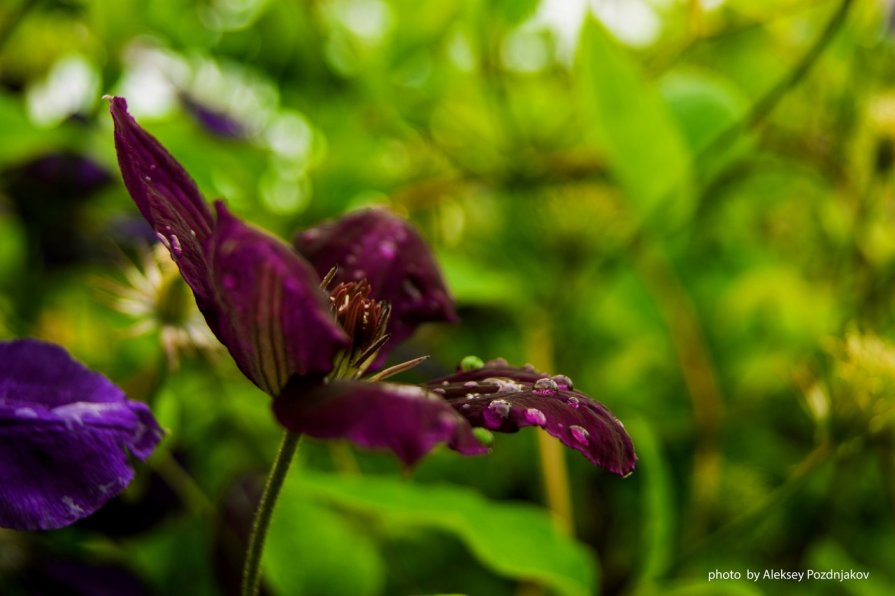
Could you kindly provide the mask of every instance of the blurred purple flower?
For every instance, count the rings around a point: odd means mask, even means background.
[[[209,132],[220,137],[237,139],[244,138],[248,135],[245,127],[231,116],[224,112],[213,108],[199,101],[187,93],[180,93],[181,102],[187,111],[199,125]]]
[[[0,361],[4,362],[0,376],[0,526],[18,530],[51,529],[63,527],[91,514],[126,487],[134,475],[127,452],[140,459],[148,457],[163,435],[146,404],[128,400],[120,389],[101,374],[91,371],[73,359],[60,346],[29,339],[0,343]]]
[[[126,186],[140,210],[170,250],[213,332],[228,349],[247,378],[274,397],[273,409],[280,423],[291,431],[321,438],[347,438],[365,447],[388,447],[409,466],[441,441],[466,455],[486,451],[471,432],[470,424],[510,433],[524,426],[540,426],[599,465],[622,475],[631,471],[635,458],[631,442],[620,423],[600,404],[572,390],[570,382],[529,369],[514,369],[500,362],[433,382],[423,387],[357,380],[372,366],[377,366],[396,342],[407,338],[424,321],[456,320],[453,305],[432,254],[418,233],[405,221],[379,208],[357,212],[300,233],[294,241],[300,255],[279,241],[235,218],[220,201],[213,216],[191,178],[166,150],[128,115],[124,98],[111,99],[119,161]]]

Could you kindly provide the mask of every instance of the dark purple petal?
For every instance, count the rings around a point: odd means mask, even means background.
[[[580,452],[590,461],[617,474],[626,475],[633,470],[636,458],[632,442],[620,421],[603,405],[584,394],[574,390],[570,379],[562,375],[551,376],[537,371],[533,367],[511,368],[503,361],[491,361],[481,368],[461,372],[427,383],[427,387],[447,399],[473,426],[486,428],[498,432],[515,432],[526,426],[540,426],[567,446]]]
[[[32,339],[0,343],[0,360],[4,364],[0,376],[0,526],[19,530],[48,529],[63,527],[91,514],[127,486],[134,475],[126,451],[144,460],[162,438],[162,432],[145,404],[127,400],[123,392],[101,374],[91,371],[72,359],[61,347]]]
[[[381,353],[381,360],[393,346],[409,337],[420,324],[432,321],[456,321],[453,303],[431,251],[419,233],[405,220],[383,209],[365,209],[322,224],[299,233],[294,242],[296,249],[311,261],[320,276],[326,275],[334,266],[338,268],[335,283],[366,278],[372,287],[372,299],[387,301],[391,306],[391,316],[388,324],[389,342]]]
[[[288,387],[274,402],[274,411],[281,424],[291,431],[325,439],[346,438],[364,447],[390,449],[409,467],[440,442],[447,442],[450,447],[466,455],[486,453],[487,448],[479,443],[466,420],[455,412],[448,403],[429,391],[417,386],[355,381],[337,381],[329,384],[312,387]]]
[[[216,312],[213,306],[207,265],[203,248],[214,227],[214,220],[194,181],[184,169],[156,139],[140,127],[127,111],[127,104],[124,98],[115,97],[110,100],[110,108],[115,124],[115,143],[119,164],[126,187],[142,214],[154,229],[160,241],[168,247],[184,278],[193,290],[199,307],[205,315],[212,329],[216,329]]]
[[[222,203],[217,203],[217,225],[209,241],[209,261],[211,265],[216,306],[219,310],[218,337],[228,348],[242,371],[261,388],[272,395],[277,395],[292,375],[322,378],[332,370],[335,356],[349,344],[348,338],[332,316],[328,298],[319,286],[320,282],[312,268],[287,245],[259,230],[245,224],[231,214]]]

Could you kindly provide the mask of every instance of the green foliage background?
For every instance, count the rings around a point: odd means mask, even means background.
[[[462,324],[422,330],[401,356],[434,355],[409,381],[446,371],[468,353],[564,373],[619,415],[634,438],[640,460],[634,475],[622,480],[591,466],[576,453],[558,453],[532,431],[496,438],[492,455],[470,460],[439,450],[407,478],[387,455],[306,441],[278,512],[265,563],[266,584],[277,594],[789,594],[890,594],[895,588],[895,446],[892,415],[895,386],[895,210],[892,167],[895,148],[895,41],[887,2],[838,0],[818,2],[597,1],[597,17],[582,12],[571,35],[548,25],[548,6],[572,15],[578,2],[353,0],[4,0],[0,9],[0,336],[36,336],[56,341],[151,405],[170,435],[122,500],[144,499],[151,471],[173,488],[179,504],[144,531],[116,538],[85,525],[39,536],[0,531],[0,592],[26,594],[38,562],[59,558],[128,568],[155,594],[231,594],[236,586],[212,556],[238,477],[267,468],[280,435],[265,397],[240,376],[228,358],[184,354],[177,368],[168,367],[157,334],[132,337],[133,319],[111,309],[99,288],[131,267],[114,226],[136,211],[118,178],[104,93],[127,95],[134,115],[189,169],[208,198],[223,197],[243,217],[282,236],[364,204],[385,204],[415,221],[434,245],[459,306]],[[40,260],[41,227],[28,219],[8,189],[19,165],[60,149],[88,156],[115,172],[114,184],[71,210],[31,196],[40,213],[65,213],[72,235],[93,248],[90,258],[54,268]],[[710,570],[861,569],[872,573],[867,582],[706,583]],[[245,138],[222,138],[201,127],[177,94],[229,115],[246,127]]]

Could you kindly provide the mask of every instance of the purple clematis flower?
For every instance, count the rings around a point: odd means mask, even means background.
[[[140,459],[148,457],[162,437],[162,432],[145,403],[129,401],[120,389],[101,374],[91,371],[73,359],[58,345],[27,339],[0,343],[0,361],[4,362],[0,376],[0,527],[22,530],[53,529],[68,525],[91,514],[126,487],[134,475],[127,452]]]
[[[213,216],[192,180],[172,156],[127,113],[125,99],[111,98],[111,110],[116,126],[116,146],[124,181],[137,206],[171,252],[210,327],[248,378],[274,398],[273,409],[278,421],[290,431],[320,438],[346,438],[366,447],[390,449],[409,466],[440,442],[468,456],[486,451],[471,431],[473,425],[511,433],[524,426],[540,426],[597,464],[622,475],[632,471],[635,459],[632,443],[620,424],[604,406],[573,390],[570,382],[529,369],[514,369],[499,361],[420,386],[359,380],[368,369],[377,367],[398,341],[408,338],[421,323],[456,319],[452,303],[433,256],[419,234],[407,222],[379,208],[361,211],[301,232],[295,239],[296,252],[276,239],[239,221],[219,201]]]
[[[427,316],[397,300],[396,316],[390,316],[392,307],[375,298],[366,279],[322,283],[313,267],[289,246],[233,216],[220,201],[213,215],[190,177],[171,155],[128,114],[124,98],[111,98],[117,152],[124,181],[138,208],[170,251],[212,331],[227,348],[243,373],[257,386],[275,398],[274,409],[279,421],[290,431],[320,438],[346,438],[366,447],[391,449],[409,466],[441,441],[466,454],[481,453],[487,449],[476,440],[469,424],[446,401],[418,386],[356,381],[386,349],[389,325],[407,333],[424,321],[454,317],[449,305],[429,312]],[[407,223],[379,209],[368,213],[366,224],[391,232],[397,224],[406,238],[419,238]],[[436,292],[432,297],[412,296],[413,300],[445,299],[447,292],[431,257],[432,269],[419,272],[421,285]],[[399,273],[405,265],[399,262],[390,263]]]

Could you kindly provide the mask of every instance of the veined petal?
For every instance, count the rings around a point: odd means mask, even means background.
[[[163,434],[145,404],[127,400],[123,392],[101,374],[91,371],[73,359],[59,346],[33,340],[0,343],[0,361],[4,362],[0,376],[0,526],[19,530],[52,529],[65,526],[91,514],[126,487],[133,475],[127,451],[142,460],[149,456]]]
[[[333,267],[337,267],[335,282],[355,281],[365,278],[372,285],[372,299],[386,301],[392,306],[387,331],[390,335],[390,341],[379,355],[381,360],[389,349],[410,336],[421,323],[436,321],[455,321],[456,317],[451,299],[439,269],[428,245],[409,222],[383,209],[365,209],[305,230],[297,235],[294,241],[296,249],[310,261],[321,276],[327,274]]]
[[[488,449],[479,443],[465,419],[457,414],[449,404],[431,392],[417,386],[357,381],[338,381],[314,387],[288,387],[274,402],[274,411],[281,424],[291,431],[325,439],[344,438],[368,448],[385,448],[394,452],[405,465],[411,466],[440,442],[447,442],[450,447],[466,455],[485,453]]]
[[[217,225],[209,241],[209,259],[216,305],[219,310],[219,338],[228,348],[242,371],[261,388],[272,395],[277,395],[292,375],[322,378],[332,370],[335,356],[350,343],[344,332],[333,318],[328,300],[313,269],[287,245],[259,230],[245,224],[235,217],[219,201],[217,205]]]
[[[209,275],[203,245],[213,230],[214,222],[210,209],[189,174],[154,137],[141,128],[127,111],[127,104],[125,98],[113,97],[110,101],[110,109],[115,125],[115,143],[119,164],[126,187],[141,213],[154,229],[159,239],[170,251],[184,278],[193,290],[198,304],[212,329],[216,329],[216,310],[211,302],[212,294],[209,284]]]
[[[567,446],[580,452],[591,462],[620,475],[626,475],[634,469],[636,458],[632,442],[623,425],[605,406],[586,395],[574,390],[570,379],[562,375],[551,376],[537,371],[532,367],[516,368],[508,366],[505,361],[492,361],[480,368],[461,372],[428,382],[426,386],[448,400],[473,426],[482,427],[498,432],[515,432],[526,426],[539,426]]]

